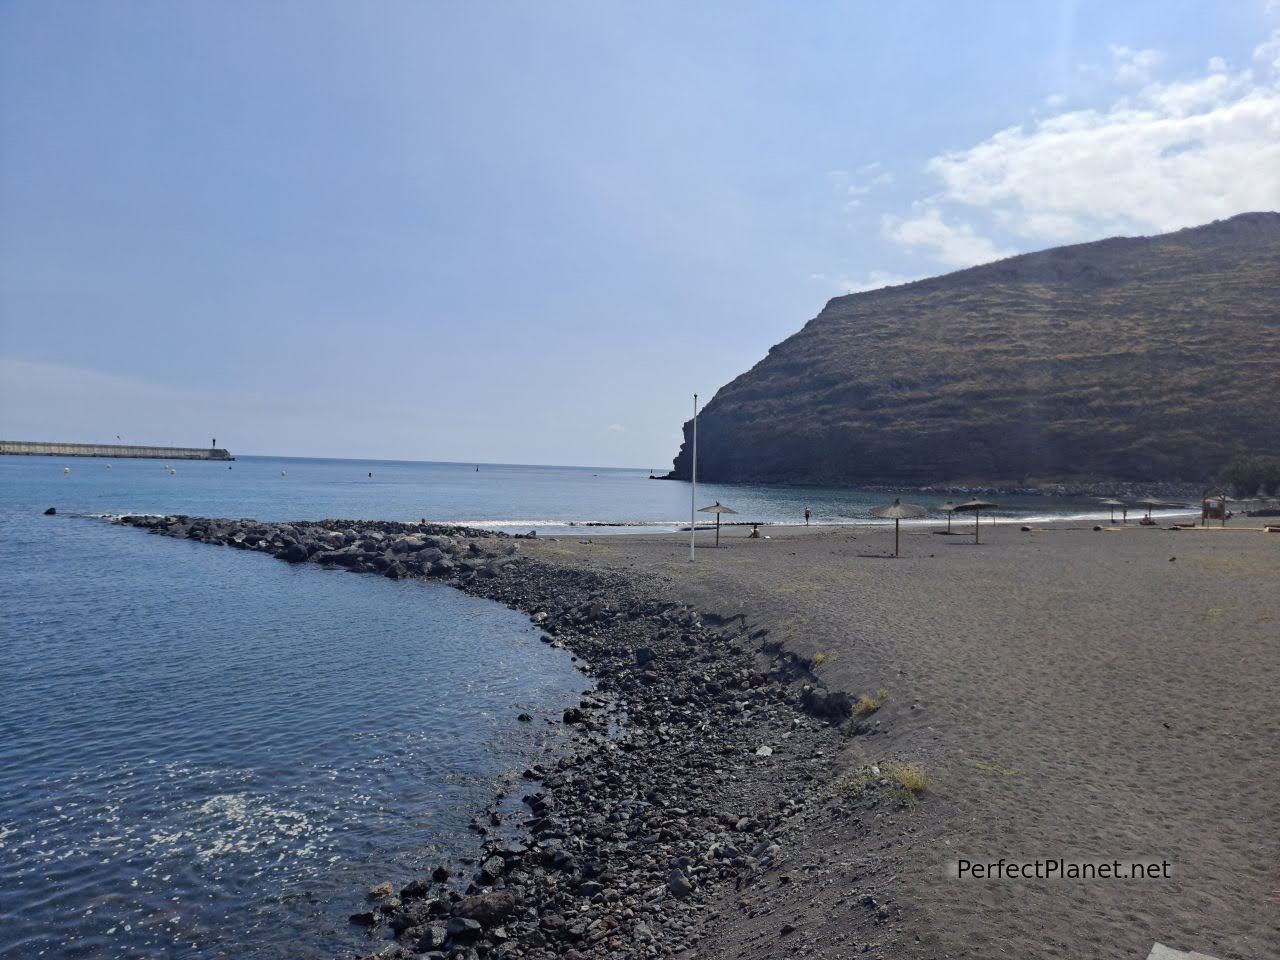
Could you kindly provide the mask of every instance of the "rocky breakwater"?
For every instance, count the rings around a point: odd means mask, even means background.
[[[818,689],[804,664],[740,621],[714,622],[648,594],[643,584],[596,572],[566,570],[519,557],[518,538],[439,525],[336,521],[284,524],[177,517],[123,517],[117,522],[159,533],[267,552],[290,562],[311,561],[394,577],[438,578],[525,612],[545,631],[544,641],[573,650],[596,685],[594,693],[553,719],[574,731],[573,746],[523,773],[524,816],[504,823],[502,795],[472,823],[483,842],[479,857],[443,865],[398,887],[383,882],[369,891],[369,905],[350,918],[381,940],[368,956],[394,960],[479,960],[483,958],[653,958],[695,954],[701,930],[725,920],[717,905],[786,865],[790,834],[832,776],[839,723],[850,718],[850,698]]]

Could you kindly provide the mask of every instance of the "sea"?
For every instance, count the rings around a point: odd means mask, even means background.
[[[538,466],[248,457],[226,462],[0,456],[0,958],[238,958],[242,960],[359,955],[379,945],[346,918],[363,908],[363,891],[385,880],[397,885],[443,861],[477,852],[471,818],[529,763],[561,748],[552,719],[590,686],[568,653],[546,646],[534,625],[516,612],[441,585],[284,564],[266,555],[153,536],[106,522],[122,513],[185,514],[271,520],[339,518],[437,521],[584,538],[687,528],[691,503],[688,483],[650,480],[647,470]],[[801,524],[807,506],[815,523],[865,523],[885,491],[699,484],[697,507],[722,502],[732,523]],[[1009,522],[1106,516],[1093,500],[1002,496],[994,518]],[[911,500],[935,508],[944,497],[909,494]],[[541,722],[519,723],[523,711]]]

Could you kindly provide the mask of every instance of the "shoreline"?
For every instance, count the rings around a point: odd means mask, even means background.
[[[576,747],[528,774],[529,840],[517,848],[486,834],[503,796],[476,821],[487,848],[455,884],[414,884],[363,911],[401,938],[368,955],[389,960],[415,956],[511,957],[890,958],[1069,956],[1083,958],[1145,957],[1155,940],[1229,960],[1256,960],[1277,929],[1265,906],[1280,874],[1266,858],[1269,802],[1255,787],[1280,776],[1272,745],[1280,736],[1272,587],[1280,573],[1280,537],[1240,517],[1226,526],[992,525],[982,544],[920,528],[903,530],[903,556],[892,559],[886,527],[781,527],[772,541],[732,536],[688,564],[688,535],[524,538],[450,527],[467,565],[425,575],[525,612],[585,662],[598,689],[564,719],[583,734]],[[1173,877],[1158,884],[983,884],[945,878],[943,865],[957,856],[1167,859]],[[214,542],[236,542],[233,527],[259,528],[246,547],[286,554],[281,528],[326,528],[329,537],[346,522],[272,525],[167,519],[148,522]],[[340,565],[398,576],[373,564],[396,553],[363,548],[355,530]],[[916,765],[928,781],[918,799],[884,774],[901,762]],[[354,523],[412,538],[419,524]],[[875,705],[850,717],[862,696]]]
[[[574,652],[596,689],[558,719],[579,734],[562,756],[524,771],[526,817],[511,828],[511,794],[502,791],[472,822],[483,843],[477,866],[462,857],[394,890],[388,883],[372,887],[370,903],[353,913],[352,922],[394,940],[366,955],[384,960],[437,955],[460,948],[502,958],[679,956],[706,918],[699,911],[723,892],[771,869],[782,856],[787,820],[805,808],[814,774],[851,711],[849,697],[817,687],[806,665],[739,618],[724,622],[653,597],[625,578],[565,569],[515,555],[518,538],[465,528],[385,522],[262,523],[195,518],[125,516],[113,522],[160,534],[272,553],[291,562],[319,562],[388,576],[433,579],[523,612],[545,632],[544,640]],[[404,541],[421,537],[428,561],[393,559],[384,569],[375,567]],[[457,550],[435,546],[447,538]]]

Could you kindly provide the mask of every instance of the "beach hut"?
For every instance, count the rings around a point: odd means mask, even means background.
[[[1206,526],[1209,519],[1219,519],[1224,527],[1228,510],[1226,504],[1231,499],[1225,491],[1215,490],[1203,494],[1201,505],[1201,525]]]
[[[715,544],[718,548],[720,536],[720,519],[722,514],[736,514],[737,511],[725,506],[717,502],[711,506],[700,508],[699,512],[704,512],[716,514],[716,537]]]
[[[900,498],[895,498],[894,503],[874,508],[870,511],[873,517],[884,519],[893,519],[895,523],[895,538],[894,557],[899,556],[899,527],[901,519],[916,518],[927,515],[928,509],[917,505],[901,503]]]
[[[956,511],[975,512],[975,544],[979,544],[979,528],[980,512],[985,509],[989,510],[997,508],[998,504],[990,502],[978,500],[973,500],[958,505],[954,508]]]
[[[1119,507],[1124,507],[1124,503],[1115,499],[1105,499],[1100,501],[1100,505],[1107,506],[1110,510],[1110,519],[1111,523],[1115,523],[1115,509]]]

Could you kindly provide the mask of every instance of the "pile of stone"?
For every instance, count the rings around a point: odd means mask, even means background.
[[[153,533],[268,553],[292,563],[313,562],[362,572],[377,573],[394,579],[422,577],[464,580],[474,577],[494,577],[516,559],[517,539],[482,530],[434,524],[330,520],[288,523],[202,518],[179,515],[163,516],[129,516],[117,518],[116,523],[147,529]]]

